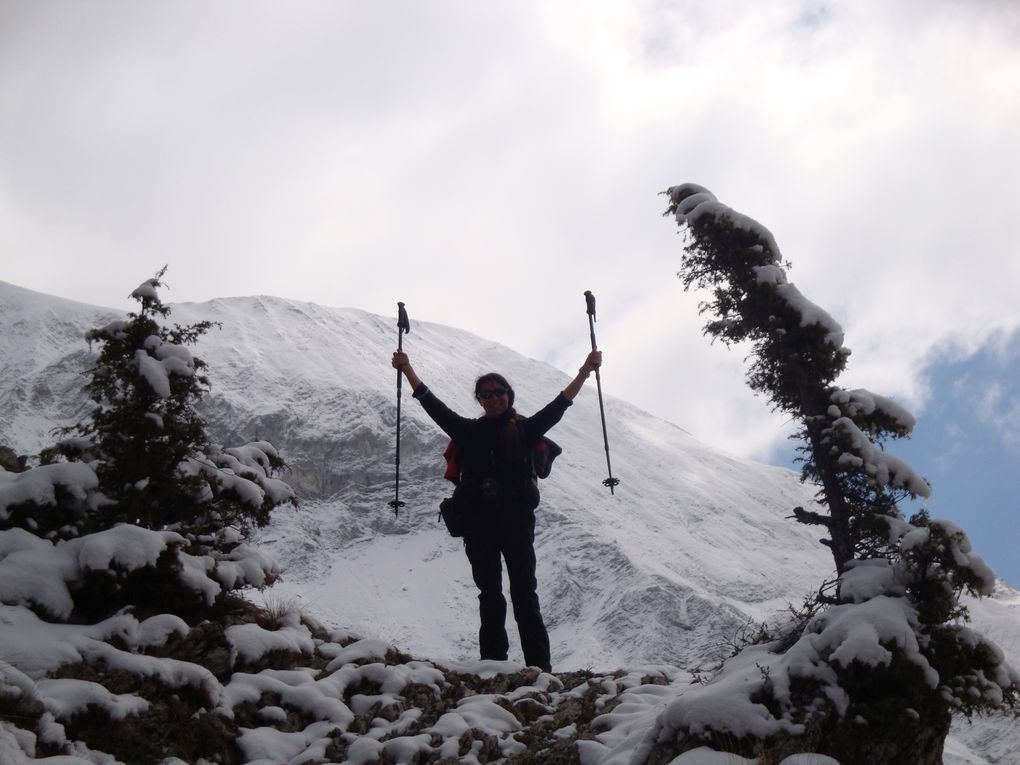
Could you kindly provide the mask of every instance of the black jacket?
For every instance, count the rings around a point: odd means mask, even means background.
[[[501,486],[517,488],[521,482],[531,482],[532,472],[530,456],[539,439],[559,421],[572,402],[560,394],[532,417],[523,418],[509,410],[499,417],[466,418],[454,412],[424,385],[414,394],[428,414],[455,443],[463,458],[462,484],[473,488],[488,479],[497,481]]]

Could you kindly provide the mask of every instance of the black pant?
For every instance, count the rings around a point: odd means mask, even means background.
[[[509,644],[505,628],[506,602],[502,590],[502,557],[506,562],[514,615],[517,623],[526,664],[550,671],[550,646],[537,595],[536,558],[534,548],[535,512],[519,505],[494,504],[482,507],[476,517],[478,521],[465,537],[466,550],[475,583],[479,590],[479,609],[481,625],[478,633],[481,659],[506,660]]]

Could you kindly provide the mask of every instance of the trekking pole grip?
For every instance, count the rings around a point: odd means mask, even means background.
[[[594,294],[588,289],[584,294],[586,301],[586,306],[589,324],[591,345],[593,351],[597,349],[597,344],[595,335],[594,324],[596,320],[596,300]],[[598,370],[596,369],[596,375],[598,380]]]
[[[409,333],[410,331],[409,319],[403,302],[398,302],[398,343],[403,333]]]

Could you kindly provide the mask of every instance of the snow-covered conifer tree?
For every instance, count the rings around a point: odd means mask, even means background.
[[[85,388],[95,405],[87,421],[63,429],[63,440],[40,454],[40,466],[17,473],[5,473],[0,484],[0,531],[19,528],[49,544],[72,543],[107,549],[113,540],[130,540],[141,548],[130,562],[99,554],[100,565],[84,565],[81,579],[67,583],[67,595],[56,600],[24,598],[52,617],[102,618],[127,605],[141,612],[156,604],[136,602],[143,581],[162,597],[158,608],[196,614],[213,605],[219,597],[248,584],[265,585],[278,575],[274,563],[245,542],[250,527],[265,524],[273,507],[295,501],[294,491],[273,473],[286,465],[270,444],[260,441],[227,450],[211,444],[195,406],[208,386],[203,362],[187,348],[213,326],[210,322],[168,328],[157,321],[170,313],[156,294],[165,268],[131,293],[142,308],[125,319],[87,332],[86,339],[101,346]]]
[[[226,450],[212,444],[194,406],[208,385],[203,364],[187,347],[213,326],[209,322],[168,328],[158,322],[171,312],[158,298],[163,270],[131,293],[142,307],[126,319],[86,333],[101,348],[85,388],[96,405],[87,421],[64,430],[64,439],[40,455],[40,464],[26,469],[8,453],[0,473],[0,620],[5,638],[0,643],[0,759],[25,752],[88,755],[88,761],[114,761],[90,747],[103,746],[127,762],[155,762],[174,754],[192,761],[226,761],[219,749],[236,736],[223,712],[224,691],[216,676],[227,676],[238,659],[231,654],[230,628],[265,616],[234,594],[239,588],[268,585],[280,574],[276,562],[245,541],[250,526],[265,524],[272,508],[295,499],[291,488],[272,474],[284,465],[273,447],[262,440]]]
[[[164,327],[159,321],[171,313],[158,296],[165,268],[130,293],[141,308],[126,319],[86,332],[87,341],[99,344],[99,355],[85,389],[96,405],[88,421],[65,429],[65,439],[41,454],[44,465],[62,457],[92,465],[99,479],[99,489],[108,501],[99,512],[84,519],[86,529],[127,522],[153,529],[184,528],[199,533],[232,525],[265,525],[272,507],[293,498],[293,492],[272,475],[285,466],[272,446],[262,441],[227,450],[211,445],[203,421],[194,407],[208,388],[204,362],[188,349],[215,324],[205,321],[186,326]]]
[[[678,272],[685,286],[709,289],[713,298],[701,306],[708,317],[705,333],[726,343],[750,343],[749,386],[799,425],[802,478],[818,487],[818,507],[792,509],[798,522],[824,527],[836,570],[835,589],[823,589],[810,618],[787,629],[770,662],[758,663],[763,676],[746,686],[755,703],[764,704],[775,725],[761,729],[786,743],[774,744],[797,752],[797,737],[814,740],[806,750],[830,754],[844,762],[940,764],[952,712],[968,714],[1018,707],[1020,675],[1006,665],[998,648],[968,628],[961,594],[988,595],[994,587],[995,575],[972,550],[963,531],[950,522],[930,520],[924,512],[906,522],[897,507],[900,499],[930,496],[930,485],[909,465],[885,451],[882,441],[910,435],[915,419],[894,401],[866,390],[846,390],[834,384],[850,357],[840,325],[790,283],[776,239],[764,226],[719,202],[707,189],[689,183],[668,190],[669,209],[690,238]]]
[[[52,617],[102,618],[128,605],[142,612],[154,603],[136,603],[142,580],[163,598],[158,608],[198,614],[224,595],[247,584],[264,585],[277,575],[275,564],[244,541],[251,526],[265,524],[273,507],[295,501],[294,491],[273,473],[286,466],[271,444],[260,441],[227,450],[211,444],[195,406],[208,386],[204,363],[187,348],[213,326],[210,322],[168,327],[158,322],[171,312],[157,296],[165,267],[131,293],[142,308],[124,319],[87,332],[86,339],[101,346],[85,388],[95,405],[87,421],[63,429],[63,440],[41,453],[39,466],[17,473],[6,472],[0,482],[0,531],[17,529],[33,534],[45,545],[69,543],[107,549],[113,540],[130,540],[141,548],[130,562],[99,554],[100,565],[84,565],[81,579],[67,583],[67,596],[53,600],[24,597]],[[19,547],[27,538],[15,534]]]

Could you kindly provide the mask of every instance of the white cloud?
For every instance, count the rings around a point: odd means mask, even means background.
[[[38,3],[0,5],[0,214],[4,280],[82,300],[120,307],[130,286],[168,262],[173,301],[262,292],[391,314],[402,299],[413,317],[461,326],[572,370],[588,345],[582,291],[592,288],[600,298],[600,339],[607,350],[606,387],[720,446],[761,457],[781,437],[779,420],[743,389],[741,353],[710,346],[701,336],[695,296],[684,296],[676,278],[681,242],[657,192],[674,183],[696,181],[772,229],[793,265],[792,280],[843,324],[853,352],[847,382],[899,397],[917,409],[928,395],[919,372],[934,359],[973,352],[998,332],[1019,327],[1020,256],[1013,231],[1020,178],[1019,10],[1010,2],[644,2],[417,3]]]

